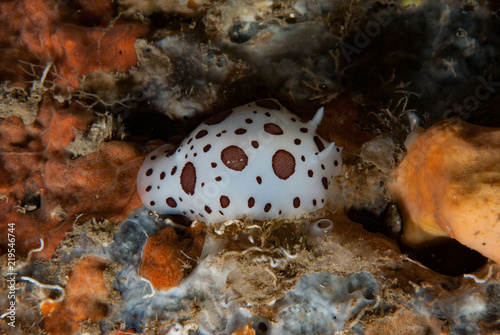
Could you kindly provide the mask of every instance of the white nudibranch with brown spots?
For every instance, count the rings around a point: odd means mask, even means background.
[[[180,214],[192,219],[213,223],[247,216],[256,220],[296,217],[323,207],[327,199],[329,185],[333,178],[341,173],[342,165],[341,148],[332,143],[328,144],[316,134],[316,129],[323,116],[322,107],[310,122],[303,122],[274,100],[260,100],[211,117],[199,126],[176,148],[168,144],[153,151],[146,159],[139,172],[137,182],[140,198],[148,208],[162,214]]]

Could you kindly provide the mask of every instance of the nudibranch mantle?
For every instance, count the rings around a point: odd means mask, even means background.
[[[150,209],[160,214],[178,214],[209,223],[215,223],[246,216],[257,220],[295,217],[322,208],[327,201],[329,185],[335,175],[340,175],[342,168],[342,148],[327,142],[315,133],[323,115],[322,107],[310,122],[303,122],[275,100],[256,101],[214,116],[203,122],[176,148],[169,144],[160,147],[149,154],[139,171],[137,180],[138,192],[143,203]]]

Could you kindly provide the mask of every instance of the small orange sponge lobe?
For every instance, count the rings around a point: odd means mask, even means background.
[[[45,330],[50,334],[59,334],[57,335],[74,334],[79,330],[81,322],[89,320],[96,323],[107,315],[109,302],[109,293],[106,287],[103,273],[107,266],[105,260],[97,257],[90,256],[79,261],[74,267],[66,286],[66,298],[60,302],[46,302],[42,304],[41,309],[44,315]]]
[[[195,226],[187,229],[182,239],[172,227],[165,227],[152,236],[148,238],[143,250],[140,268],[140,275],[149,280],[156,289],[162,290],[166,290],[179,284],[182,279],[187,275],[195,264],[201,253],[204,240],[204,226]]]

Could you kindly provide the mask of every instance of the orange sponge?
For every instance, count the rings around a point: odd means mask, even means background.
[[[204,226],[198,225],[187,229],[185,235],[181,239],[172,227],[165,227],[149,238],[143,250],[140,268],[140,275],[149,280],[156,289],[162,290],[166,290],[177,285],[190,271],[195,264],[201,253],[205,236]]]
[[[15,85],[24,86],[24,82],[33,79],[19,68],[19,61],[45,67],[50,60],[59,77],[51,79],[71,89],[79,86],[78,76],[97,71],[114,72],[126,72],[138,63],[134,44],[136,39],[145,35],[149,29],[144,24],[137,22],[126,22],[120,19],[112,20],[115,15],[111,1],[105,0],[76,1],[66,6],[61,6],[56,0],[18,0],[16,1],[0,1],[0,43],[2,47],[2,62],[0,66],[0,80],[8,79]],[[75,12],[81,14],[75,17]]]
[[[95,257],[86,257],[78,262],[74,267],[66,286],[66,298],[60,302],[46,302],[42,304],[41,309],[44,315],[44,323],[47,333],[56,335],[74,334],[79,330],[81,322],[89,320],[95,323],[107,315],[108,309],[109,294],[105,284],[103,272],[106,268],[106,262],[102,259]]]
[[[85,132],[95,119],[94,113],[75,103],[64,105],[53,100],[44,98],[41,104],[39,113],[33,125],[24,125],[20,118],[14,116],[0,120],[0,195],[4,196],[0,203],[0,233],[6,234],[8,223],[15,223],[18,241],[16,247],[19,256],[26,255],[30,250],[40,247],[40,238],[44,241],[45,248],[36,254],[36,257],[50,258],[60,241],[72,227],[76,217],[82,222],[93,217],[119,220],[124,218],[134,209],[142,205],[136,191],[136,174],[150,148],[122,141],[102,142],[94,152],[75,158],[68,149],[69,144],[76,138],[76,131]],[[0,239],[0,251],[7,250],[7,240]]]
[[[252,328],[251,324],[248,324],[244,326],[244,327],[237,330],[230,335],[255,335],[256,333],[254,329]]]
[[[500,129],[472,125],[460,120],[446,120],[436,124],[416,138],[413,142],[406,156],[396,170],[389,188],[391,195],[403,212],[404,220],[403,241],[414,246],[436,238],[449,236],[500,264]]]

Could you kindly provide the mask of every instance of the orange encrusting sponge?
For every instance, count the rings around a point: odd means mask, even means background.
[[[178,285],[181,281],[191,270],[196,264],[202,251],[205,235],[204,225],[196,225],[186,229],[184,236],[180,237],[172,227],[166,227],[162,229],[148,239],[142,253],[142,258],[139,272],[141,276],[149,280],[154,287],[159,290],[167,290]]]
[[[500,264],[500,129],[472,125],[460,120],[451,119],[437,123],[414,140],[406,156],[397,168],[389,185],[390,194],[403,212],[404,226],[403,242],[415,246],[440,237],[451,237]]]

